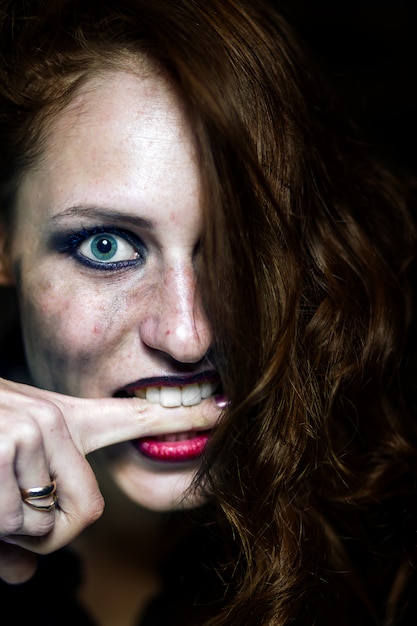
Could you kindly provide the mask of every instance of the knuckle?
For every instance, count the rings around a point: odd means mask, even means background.
[[[30,447],[35,448],[39,447],[42,443],[42,434],[39,426],[37,422],[30,418],[28,419],[20,419],[18,424],[14,425],[15,439],[18,444],[28,448]]]
[[[2,475],[4,470],[5,470],[14,462],[16,447],[15,441],[11,437],[0,434],[0,475]]]
[[[16,408],[5,417],[3,425],[0,429],[0,454],[6,454],[10,445],[9,454],[13,452],[13,446],[23,446],[29,448],[41,447],[45,434],[62,428],[63,418],[61,410],[54,403],[40,399],[35,399],[29,405],[21,408]]]
[[[62,413],[60,409],[57,405],[52,402],[45,399],[35,398],[31,409],[31,413],[36,421],[41,421],[43,426],[47,428],[53,428],[62,421]]]

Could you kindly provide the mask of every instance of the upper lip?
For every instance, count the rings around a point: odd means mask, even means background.
[[[166,375],[142,378],[119,389],[118,393],[122,392],[131,393],[137,390],[152,387],[182,387],[188,385],[209,382],[219,382],[220,379],[218,373],[214,370],[209,370],[189,375]]]

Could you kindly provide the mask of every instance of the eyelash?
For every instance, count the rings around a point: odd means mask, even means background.
[[[126,230],[113,227],[103,227],[91,228],[55,236],[53,244],[56,250],[60,253],[67,254],[73,257],[80,263],[90,268],[107,271],[115,271],[138,265],[142,265],[146,259],[146,246],[140,238]],[[84,254],[80,252],[80,247],[90,239],[92,245],[95,236],[103,236],[108,235],[112,239],[120,246],[126,244],[132,247],[137,256],[134,258],[118,261],[95,261],[89,258]],[[118,238],[122,240],[122,245],[117,240]]]

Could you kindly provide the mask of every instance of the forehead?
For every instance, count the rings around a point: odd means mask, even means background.
[[[132,72],[103,72],[86,82],[71,103],[55,117],[45,133],[44,154],[46,160],[51,153],[65,154],[67,144],[74,148],[83,143],[98,151],[104,149],[111,142],[113,150],[117,144],[125,148],[136,142],[146,143],[148,149],[151,143],[165,142],[165,149],[190,143],[192,135],[186,123],[182,108],[174,91],[166,79],[157,74],[139,75]]]
[[[28,192],[27,187],[31,187],[30,192],[43,195],[45,203],[55,206],[87,202],[93,192],[95,202],[113,201],[128,203],[131,197],[137,203],[139,196],[164,204],[164,198],[178,192],[179,187],[186,186],[189,197],[198,195],[200,177],[196,163],[193,137],[177,95],[167,80],[158,73],[142,75],[128,71],[109,71],[101,73],[84,84],[71,103],[54,118],[45,130],[41,156],[35,167],[24,176],[19,196]]]

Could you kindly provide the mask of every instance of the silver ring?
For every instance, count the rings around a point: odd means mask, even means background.
[[[24,489],[20,489],[21,496],[23,501],[24,502],[35,510],[46,511],[46,512],[51,510],[55,507],[58,498],[56,492],[56,481],[54,480],[42,487],[37,487]],[[52,496],[52,501],[47,504],[41,504],[36,501],[42,499]]]

